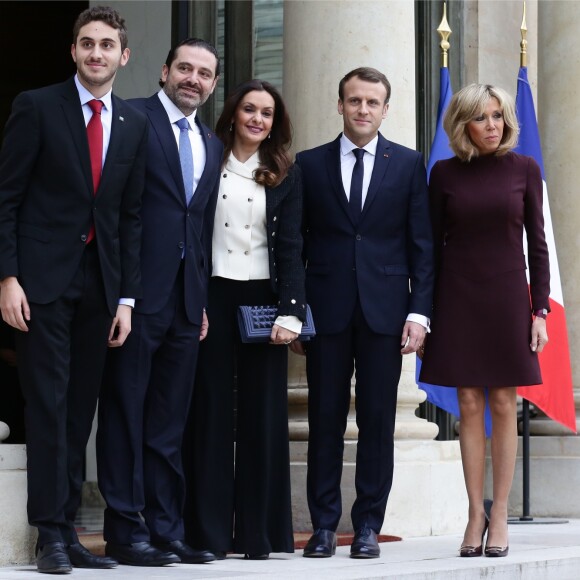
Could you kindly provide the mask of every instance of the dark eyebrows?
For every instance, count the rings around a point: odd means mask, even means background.
[[[86,37],[79,38],[78,41],[79,43],[88,41],[93,43],[96,42],[94,38],[89,37],[85,36]],[[119,41],[112,38],[104,38],[99,40],[100,43],[105,42],[113,43],[117,43]]]

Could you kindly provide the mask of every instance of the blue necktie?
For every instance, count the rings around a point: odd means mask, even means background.
[[[189,136],[189,123],[185,117],[176,122],[176,123],[180,130],[179,141],[179,153],[182,172],[186,196],[186,203],[189,204],[193,196],[194,173],[192,148]]]
[[[351,183],[349,203],[351,214],[355,222],[358,222],[362,209],[362,192],[363,188],[364,166],[363,156],[366,150],[358,148],[353,150],[356,160],[353,170]]]

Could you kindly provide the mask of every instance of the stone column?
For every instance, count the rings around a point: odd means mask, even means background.
[[[577,290],[580,279],[580,263],[577,258],[580,247],[580,205],[577,186],[580,182],[580,166],[577,161],[580,150],[578,138],[580,130],[580,118],[575,112],[577,108],[577,95],[580,88],[580,57],[576,46],[578,33],[580,29],[580,14],[577,3],[562,1],[540,3],[538,13],[539,72],[541,81],[538,85],[538,114],[549,197],[565,305],[569,339],[577,417],[580,413],[580,296]]]
[[[385,72],[393,87],[389,113],[380,131],[388,138],[410,147],[415,147],[415,97],[414,4],[407,1],[362,1],[356,3],[337,1],[293,1],[284,3],[284,93],[294,127],[294,141],[296,152],[333,140],[342,129],[342,118],[337,114],[338,81],[350,70],[360,66],[371,66]],[[398,398],[395,451],[395,476],[383,532],[411,536],[459,532],[463,527],[466,508],[458,442],[436,442],[437,426],[415,416],[415,410],[425,396],[417,387],[414,380],[414,356],[405,357]],[[295,530],[310,530],[310,524],[305,495],[307,423],[307,388],[303,360],[291,356],[289,378],[289,402],[294,521]],[[354,498],[354,479],[357,429],[355,421],[354,388],[346,434],[342,490],[344,515],[338,530],[349,531],[351,526],[348,514]]]
[[[9,436],[10,430],[6,423],[0,421],[0,514],[2,514],[2,523],[0,527],[0,566],[31,563],[34,556],[34,544],[36,540],[36,532],[28,525],[26,507],[27,502],[26,451],[25,445],[19,444],[4,444],[3,441]]]

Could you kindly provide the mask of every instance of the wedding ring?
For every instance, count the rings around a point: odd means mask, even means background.
[[[289,341],[285,341],[284,344],[288,345],[289,344],[293,341],[290,340]]]

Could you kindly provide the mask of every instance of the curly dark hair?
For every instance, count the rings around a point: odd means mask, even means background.
[[[257,183],[269,187],[273,187],[281,183],[286,176],[292,163],[289,151],[292,140],[292,128],[287,110],[281,95],[274,86],[265,81],[255,79],[245,82],[236,87],[226,100],[221,115],[217,122],[215,132],[224,145],[224,164],[232,151],[235,137],[235,132],[231,130],[232,121],[239,104],[247,93],[254,91],[266,91],[273,97],[275,105],[273,123],[269,138],[263,140],[259,145],[260,159],[260,167],[255,171],[254,178]]]
[[[87,24],[94,21],[101,21],[118,31],[122,51],[126,50],[128,43],[127,30],[125,25],[125,21],[115,9],[107,6],[94,6],[83,11],[78,17],[73,27],[73,44],[76,45],[77,40],[80,29]]]

